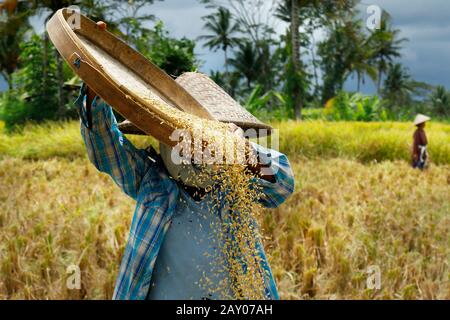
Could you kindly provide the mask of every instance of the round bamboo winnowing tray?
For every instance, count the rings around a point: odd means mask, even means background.
[[[59,52],[78,76],[109,105],[144,132],[169,145],[175,144],[168,138],[178,126],[174,123],[171,110],[176,111],[181,110],[205,119],[214,119],[212,115],[188,93],[169,76],[124,42],[109,32],[101,30],[97,27],[96,23],[80,14],[80,28],[72,30],[67,20],[74,13],[66,9],[62,9],[57,11],[47,24],[47,30],[51,40]]]
[[[78,28],[72,29],[67,19],[73,19],[73,11],[66,9],[59,9],[47,23],[47,30],[51,40],[59,52],[78,76],[107,103],[128,120],[139,130],[171,146],[176,143],[169,138],[173,131],[180,128],[180,124],[173,117],[183,111],[183,117],[191,115],[210,120],[218,120],[207,108],[200,103],[185,89],[164,72],[131,47],[108,31],[100,30],[95,22],[82,15],[78,15],[80,22]]]

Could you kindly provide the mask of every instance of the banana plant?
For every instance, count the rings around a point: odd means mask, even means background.
[[[262,86],[258,84],[252,91],[247,99],[244,104],[247,110],[254,114],[256,114],[262,119],[272,120],[275,119],[279,120],[293,117],[293,111],[289,107],[288,100],[282,93],[272,90],[267,91],[263,95]],[[273,106],[274,102],[277,103],[275,107]]]

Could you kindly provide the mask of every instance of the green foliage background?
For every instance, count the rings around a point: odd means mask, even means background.
[[[402,44],[408,39],[399,38],[400,30],[394,29],[389,13],[383,12],[380,28],[373,30],[367,29],[357,9],[359,0],[324,1],[306,0],[279,0],[269,15],[263,16],[257,0],[229,1],[202,0],[211,12],[204,17],[204,35],[194,40],[185,38],[175,39],[165,30],[163,22],[143,8],[151,8],[153,1],[135,0],[127,2],[112,0],[80,0],[73,3],[80,6],[83,12],[95,20],[106,20],[109,30],[123,39],[174,78],[187,71],[196,71],[202,67],[202,62],[194,53],[200,44],[212,51],[222,50],[224,54],[224,70],[210,70],[210,76],[226,91],[254,114],[267,121],[285,120],[299,117],[338,121],[384,121],[391,120],[410,121],[418,113],[427,113],[435,120],[448,121],[450,114],[450,95],[445,87],[426,84],[414,80],[407,69],[398,62],[401,57]],[[0,96],[0,118],[4,121],[7,130],[18,130],[28,122],[36,122],[75,119],[77,115],[72,103],[78,91],[80,81],[61,60],[45,33],[41,35],[33,34],[28,19],[42,13],[48,18],[67,2],[20,2],[14,12],[0,12],[5,17],[0,24],[0,41],[1,71],[12,87]],[[368,79],[377,86],[377,94],[366,96],[360,93],[360,87]],[[271,21],[286,21],[287,27],[284,33],[278,34],[273,30]],[[355,91],[344,91],[344,83],[356,76],[357,86]],[[314,34],[316,30],[322,30],[327,37],[317,43]]]

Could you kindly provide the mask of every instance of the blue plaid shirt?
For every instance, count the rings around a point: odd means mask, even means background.
[[[92,128],[88,127],[85,105],[86,101],[86,89],[84,84],[75,103],[78,109],[81,120],[81,133],[86,146],[88,157],[98,170],[111,176],[115,183],[129,196],[136,200],[136,206],[124,255],[122,259],[114,293],[114,299],[123,299],[142,300],[146,299],[150,287],[152,274],[158,253],[167,231],[179,196],[179,186],[174,180],[170,178],[160,158],[153,156],[149,149],[138,149],[123,135],[119,129],[111,108],[99,97],[95,97],[92,103]],[[254,143],[258,152],[271,158],[271,167],[275,174],[276,182],[272,183],[262,179],[257,179],[257,183],[262,187],[263,195],[259,201],[267,208],[276,208],[294,191],[294,178],[287,157],[276,151],[266,149]],[[265,274],[265,291],[267,299],[279,299],[277,289],[260,240],[258,246]]]

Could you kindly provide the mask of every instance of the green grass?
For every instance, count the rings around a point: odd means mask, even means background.
[[[80,132],[80,125],[78,121],[72,121],[70,122],[50,122],[38,125],[30,125],[26,126],[19,132],[8,134],[4,132],[0,132],[0,159],[4,157],[11,157],[25,159],[47,159],[55,157],[61,157],[73,159],[87,156]],[[149,137],[131,136],[130,139],[139,147],[143,147],[150,143],[155,143],[154,139]]]
[[[301,122],[285,121],[272,124],[273,126],[280,129],[280,150],[290,156],[300,155],[311,159],[320,158],[345,158],[364,162],[392,160],[410,160],[410,151],[414,127],[408,123],[390,122],[371,123],[355,122],[341,122],[307,121]],[[79,125],[77,121],[62,123],[48,123],[40,125],[30,125],[24,128],[22,132],[13,134],[0,133],[0,159],[6,157],[13,157],[25,159],[48,159],[54,157],[76,158],[85,157],[85,151],[79,131]],[[436,164],[450,164],[450,125],[430,122],[426,129],[429,140],[429,150],[431,161]],[[150,143],[155,144],[154,139],[148,137],[130,136],[129,138],[139,147],[144,147]]]
[[[408,123],[390,122],[375,122],[371,123],[357,122],[342,122],[306,121],[301,123],[291,121],[272,124],[280,130],[280,150],[289,155],[301,155],[308,158],[347,158],[364,162],[392,160],[401,160],[410,161],[410,150],[412,142],[412,135],[415,128]],[[437,164],[450,164],[450,125],[435,123],[430,123],[426,130],[429,138],[429,150],[431,161]]]

